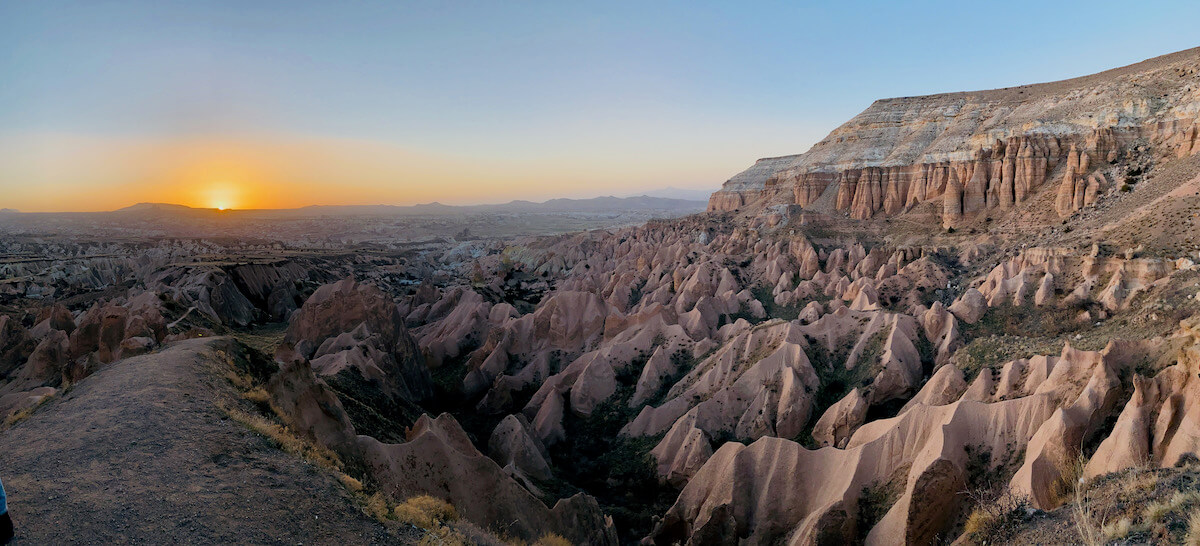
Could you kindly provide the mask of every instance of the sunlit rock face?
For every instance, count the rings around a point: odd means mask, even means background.
[[[1200,54],[1191,49],[1100,74],[1058,82],[994,90],[879,100],[802,154],[761,160],[729,180],[710,200],[709,210],[727,211],[779,201],[844,214],[856,219],[895,215],[926,203],[935,204],[946,228],[988,211],[1004,211],[1023,204],[1048,186],[1059,214],[1065,216],[1090,204],[1117,184],[1118,164],[1181,157],[1200,151],[1196,139],[1200,110],[1200,90],[1191,75]],[[788,187],[790,192],[772,191]]]

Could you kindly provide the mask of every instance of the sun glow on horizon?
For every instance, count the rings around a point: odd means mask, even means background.
[[[539,201],[559,197],[585,198],[602,193],[623,194],[654,185],[688,186],[687,182],[649,165],[639,165],[645,175],[618,183],[621,173],[572,158],[548,161],[474,159],[416,152],[390,142],[274,135],[258,138],[149,140],[84,134],[49,134],[23,139],[0,134],[0,191],[8,180],[37,180],[43,184],[23,186],[0,192],[0,205],[30,212],[48,212],[112,210],[140,202],[168,203],[213,210],[235,210],[296,208],[314,205],[408,205],[436,201],[449,204],[497,203],[517,199]],[[686,177],[694,181],[712,178],[703,173],[718,168],[693,160],[694,171]]]
[[[239,185],[226,181],[216,182],[209,186],[206,191],[207,202],[210,207],[220,211],[224,211],[233,208],[238,201],[239,194],[241,193]]]

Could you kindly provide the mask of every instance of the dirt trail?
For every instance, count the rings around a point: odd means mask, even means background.
[[[65,544],[158,543],[348,544],[408,542],[358,510],[342,487],[328,473],[278,449],[224,415],[215,402],[233,390],[222,376],[217,351],[231,342],[220,338],[182,341],[159,352],[113,363],[77,384],[70,392],[43,405],[31,417],[0,434],[0,474],[8,491],[10,511],[17,526],[17,544]]]

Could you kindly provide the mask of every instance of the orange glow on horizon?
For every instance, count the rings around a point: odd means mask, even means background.
[[[568,156],[543,160],[452,157],[415,151],[389,142],[271,135],[254,138],[191,138],[161,140],[53,133],[0,138],[0,206],[32,212],[113,210],[141,202],[157,202],[220,210],[239,209],[296,208],[314,205],[409,205],[436,201],[448,204],[502,203],[515,199],[539,200],[629,194],[645,187],[688,186],[688,181],[709,179],[713,165],[692,160],[690,172],[668,174],[650,160],[590,163]],[[639,178],[630,178],[625,171],[639,172]]]

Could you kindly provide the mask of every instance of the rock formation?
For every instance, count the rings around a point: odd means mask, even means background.
[[[1050,179],[1060,180],[1054,202],[1061,216],[1091,204],[1111,186],[1102,171],[1125,156],[1146,151],[1144,141],[1161,157],[1182,157],[1194,153],[1198,119],[1195,106],[1200,99],[1194,79],[1178,76],[1179,70],[1194,67],[1198,53],[1192,49],[1099,74],[1057,82],[993,90],[879,100],[803,154],[761,160],[731,179],[710,199],[709,210],[722,211],[781,202],[844,213],[855,219],[894,215],[926,203],[937,203],[943,224],[949,228],[986,211],[1005,211],[1034,197]],[[1152,92],[1144,85],[1151,80],[1164,86]]]

